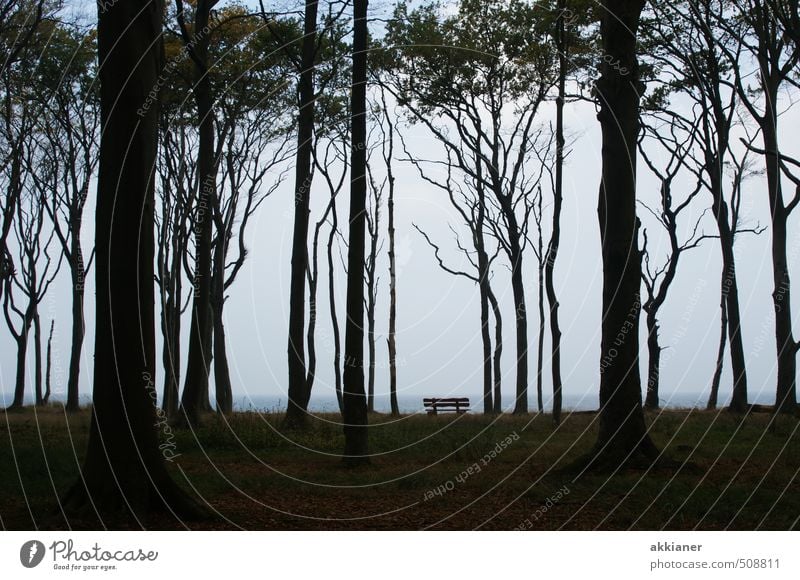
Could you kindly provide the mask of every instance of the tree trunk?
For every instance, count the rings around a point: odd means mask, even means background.
[[[791,286],[787,253],[787,224],[789,213],[784,205],[781,181],[781,170],[778,156],[777,111],[770,103],[776,103],[778,89],[769,88],[766,95],[767,106],[766,121],[762,126],[772,230],[771,250],[773,266],[773,290],[772,297],[775,316],[775,328],[777,359],[776,412],[794,414],[797,410],[796,385],[796,372],[798,345],[793,336],[792,319]]]
[[[718,227],[723,263],[722,282],[721,293],[725,301],[725,307],[728,320],[727,326],[733,377],[733,390],[729,409],[736,412],[744,412],[747,407],[747,382],[746,367],[741,332],[741,327],[736,270],[733,244],[734,240],[729,222],[727,205],[722,198],[721,184],[718,179],[712,178],[713,209]]]
[[[310,210],[310,193],[313,175],[312,163],[314,140],[314,61],[316,52],[317,0],[307,0],[305,4],[304,31],[299,88],[298,144],[295,180],[295,207],[291,264],[288,353],[288,400],[286,423],[291,426],[300,426],[306,423],[306,402],[310,395],[306,391],[306,373],[304,344],[306,279],[308,264],[308,230]]]
[[[52,342],[54,330],[54,320],[51,320],[50,330],[47,343],[45,371],[45,390],[42,401],[42,405],[48,405],[51,394],[51,362]]]
[[[553,420],[556,425],[560,424],[562,407],[561,346],[561,333],[559,321],[559,305],[554,282],[554,272],[560,244],[560,223],[563,200],[563,176],[565,140],[563,115],[566,91],[565,87],[567,68],[567,45],[565,34],[566,0],[558,0],[557,47],[559,58],[559,70],[558,93],[556,104],[556,160],[553,215],[551,237],[548,245],[545,263],[547,300],[548,299],[551,336],[551,369],[553,385]]]
[[[599,194],[598,214],[602,245],[603,277],[599,432],[588,466],[596,468],[616,468],[638,452],[651,460],[656,458],[658,451],[648,435],[644,419],[639,371],[639,347],[638,332],[640,311],[641,257],[637,246],[638,222],[636,215],[636,146],[639,129],[639,100],[644,88],[640,85],[636,49],[636,35],[644,0],[626,1],[605,1],[601,29],[604,58],[596,88],[600,110],[598,116],[602,131],[602,178]]]
[[[212,302],[214,311],[213,318],[213,344],[214,354],[213,358],[215,383],[216,409],[219,414],[230,414],[233,410],[231,378],[226,349],[226,342],[223,318],[224,302],[224,248],[222,240],[218,237],[214,266],[215,270],[213,279],[214,285]]]
[[[537,299],[539,315],[539,324],[537,342],[537,407],[539,413],[543,413],[544,409],[543,404],[543,360],[545,329],[546,323],[544,309],[545,292],[544,287],[544,274],[543,235],[541,223],[542,207],[542,196],[540,191],[537,202],[539,219],[537,219],[538,239],[538,254]]]
[[[719,346],[715,366],[715,371],[712,380],[711,390],[707,404],[707,410],[717,409],[719,389],[724,362],[724,357],[727,339],[728,323],[725,297],[721,295],[720,312],[721,310],[720,333]]]
[[[80,247],[74,244],[72,250],[74,255],[78,256],[72,269],[72,323],[70,359],[67,389],[67,402],[65,407],[66,411],[79,411],[79,388],[80,366],[82,350],[85,333],[84,304],[84,283],[83,260]]]
[[[197,173],[200,179],[198,204],[195,221],[196,233],[195,237],[196,253],[194,288],[186,376],[179,417],[190,425],[198,425],[201,411],[209,410],[209,378],[212,349],[212,309],[211,305],[212,283],[212,238],[213,220],[212,213],[216,203],[216,177],[217,169],[214,151],[215,127],[211,81],[208,72],[208,51],[209,39],[207,34],[198,33],[199,39],[192,48],[199,62],[194,62],[195,84],[193,89],[198,113],[199,136]],[[197,3],[194,30],[201,31],[208,27],[210,8],[207,1],[201,0]]]
[[[389,317],[388,344],[391,415],[396,416],[400,414],[397,397],[396,334],[396,303],[397,299],[396,284],[395,228],[394,223],[394,188],[395,182],[391,167],[391,157],[393,149],[393,128],[390,123],[388,137],[390,145],[387,167],[388,177],[388,198],[387,202],[388,220],[388,231],[389,247],[388,251],[389,267]],[[391,123],[388,117],[387,122]]]
[[[180,307],[176,302],[179,298],[181,293],[179,281],[173,288],[172,292],[163,303],[161,316],[162,320],[162,332],[164,341],[162,348],[162,361],[165,374],[162,401],[162,408],[166,415],[171,419],[177,416],[179,396],[180,372]]]
[[[478,267],[480,302],[480,316],[483,362],[483,410],[485,414],[493,413],[494,409],[492,393],[493,388],[492,375],[492,349],[489,325],[489,259],[484,248],[483,239],[483,203],[479,200],[479,214],[475,231],[476,242],[475,246],[478,259]]]
[[[120,2],[99,10],[98,43],[102,127],[96,217],[96,329],[92,417],[86,454],[79,479],[60,502],[65,514],[98,517],[105,527],[116,516],[131,518],[140,527],[150,511],[165,511],[184,521],[200,514],[200,509],[173,481],[167,471],[159,445],[153,376],[155,372],[154,265],[154,176],[152,169],[156,163],[158,106],[147,95],[156,86],[163,66],[162,24],[163,7],[160,2]]]
[[[375,339],[375,308],[374,289],[369,289],[370,296],[368,299],[367,318],[368,367],[368,377],[367,381],[368,389],[368,412],[374,412],[375,380],[375,352],[376,348]]]
[[[528,395],[527,391],[528,369],[527,314],[525,300],[524,285],[522,269],[522,254],[518,239],[514,242],[515,233],[518,231],[515,225],[509,228],[512,239],[512,253],[514,257],[512,261],[511,282],[515,308],[516,332],[516,350],[517,362],[515,414],[526,414],[528,410]]]
[[[330,313],[334,345],[334,360],[333,360],[335,383],[335,391],[340,412],[343,412],[342,386],[341,363],[341,344],[340,331],[336,307],[335,278],[335,271],[333,250],[333,246],[338,226],[338,215],[334,199],[331,206],[332,216],[332,223],[327,245],[328,279],[328,295],[330,307]]]
[[[12,405],[7,409],[18,409],[23,407],[24,401],[26,363],[26,361],[29,332],[29,325],[24,322],[23,327],[20,332],[20,336],[16,339],[17,345],[17,356],[14,395]]]
[[[503,344],[502,332],[502,316],[497,299],[489,286],[488,298],[492,307],[495,323],[495,347],[493,357],[493,369],[494,377],[493,381],[494,393],[494,412],[498,414],[502,412],[502,398],[501,389],[502,381],[501,360]]]
[[[38,311],[34,313],[33,322],[35,358],[34,377],[35,406],[42,406],[44,403],[42,377],[42,365],[43,367],[42,353],[41,320]]]
[[[659,409],[659,393],[660,361],[661,349],[658,338],[658,324],[655,310],[646,313],[647,340],[648,352],[648,380],[646,390],[645,407],[652,410]]]
[[[351,187],[347,285],[347,317],[345,337],[344,386],[343,396],[345,448],[343,459],[346,465],[353,466],[369,463],[368,450],[367,404],[364,386],[363,326],[364,320],[364,272],[367,171],[366,147],[367,141],[366,112],[367,56],[368,28],[367,19],[368,0],[354,0],[354,20],[351,110]]]

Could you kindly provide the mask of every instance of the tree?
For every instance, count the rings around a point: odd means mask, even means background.
[[[42,361],[39,307],[61,266],[61,256],[55,261],[51,255],[54,235],[43,230],[45,212],[37,190],[24,180],[21,184],[26,189],[18,197],[14,230],[17,249],[17,269],[4,280],[3,304],[4,316],[8,328],[17,345],[17,360],[14,398],[8,410],[20,409],[23,405],[26,371],[26,363],[31,327],[34,326],[35,368],[35,403],[38,407],[44,403],[42,391]],[[15,289],[25,297],[25,304],[18,306],[15,300]],[[14,317],[19,320],[15,324]]]
[[[733,19],[726,12],[716,13],[720,25],[739,43],[742,51],[735,51],[723,45],[722,49],[735,72],[735,85],[742,103],[758,126],[764,148],[757,150],[764,156],[771,223],[771,252],[773,271],[773,286],[772,299],[774,308],[777,365],[776,412],[794,414],[798,411],[796,390],[797,356],[800,351],[800,342],[794,338],[792,324],[791,285],[787,239],[789,218],[800,202],[800,187],[787,201],[783,192],[782,176],[787,168],[785,157],[781,154],[779,140],[779,93],[787,83],[796,83],[796,69],[800,60],[800,45],[788,39],[799,36],[796,27],[797,3],[781,3],[778,10],[773,9],[769,0],[731,0]],[[748,64],[744,58],[753,58],[758,74],[758,85],[754,91],[743,74]],[[784,24],[790,24],[791,33],[786,31]]]
[[[721,326],[723,331],[727,328],[733,377],[733,392],[729,408],[741,413],[747,408],[747,375],[742,336],[734,242],[737,226],[729,194],[725,191],[724,168],[733,153],[731,149],[731,131],[737,119],[736,114],[738,99],[731,82],[734,72],[724,57],[725,48],[732,40],[720,25],[718,12],[723,10],[724,4],[713,0],[653,6],[654,19],[645,29],[656,37],[657,50],[649,53],[654,57],[655,65],[664,71],[669,81],[666,88],[654,93],[654,100],[673,90],[690,98],[691,107],[689,116],[682,116],[673,108],[670,115],[685,127],[699,126],[697,145],[699,149],[691,166],[693,172],[712,195],[712,213],[717,225],[722,259],[721,286]],[[717,390],[721,367],[718,363],[712,387],[712,394]],[[720,353],[724,352],[724,338],[720,343]]]
[[[660,125],[657,118],[652,125],[644,122],[643,138],[639,141],[639,151],[644,161],[658,181],[660,202],[655,210],[642,201],[641,206],[653,216],[668,238],[668,249],[662,261],[655,264],[655,252],[650,250],[646,227],[642,231],[642,254],[644,261],[641,277],[647,294],[641,306],[646,315],[648,366],[645,405],[647,409],[659,409],[660,364],[662,348],[659,341],[659,311],[665,302],[678,270],[678,266],[683,253],[697,247],[706,236],[699,230],[705,211],[700,214],[686,239],[682,240],[678,230],[680,215],[688,209],[702,190],[702,180],[697,180],[695,187],[686,194],[679,197],[674,196],[673,183],[686,163],[697,137],[692,130],[684,132],[679,121],[670,117]],[[663,169],[652,159],[645,144],[645,138],[656,143],[667,155],[667,161]]]
[[[375,335],[376,311],[379,277],[377,273],[378,256],[382,246],[380,242],[380,229],[381,207],[387,184],[388,178],[379,183],[376,177],[370,161],[370,153],[368,153],[367,165],[368,183],[368,193],[367,210],[365,216],[366,226],[369,243],[369,251],[364,264],[366,290],[365,305],[367,325],[368,364],[367,395],[368,412],[374,412],[375,371],[376,357],[376,342]]]
[[[156,93],[163,66],[161,31],[163,5],[159,2],[119,2],[99,9],[98,43],[100,90],[101,132],[96,217],[96,328],[92,415],[87,450],[79,479],[62,498],[61,505],[67,516],[97,514],[104,526],[108,517],[134,518],[139,525],[148,514],[162,510],[184,520],[201,515],[200,509],[170,477],[158,445],[154,381],[156,355],[153,281],[154,271],[153,215],[154,201],[154,172],[157,144],[158,104],[150,94],[151,87]]]
[[[307,0],[305,4],[304,26],[299,66],[298,105],[299,109],[298,124],[294,206],[295,210],[291,262],[288,349],[288,403],[286,417],[287,425],[298,426],[305,423],[306,413],[303,402],[308,398],[304,342],[306,309],[305,305],[308,262],[308,232],[310,208],[310,194],[313,176],[313,144],[315,100],[314,76],[317,48],[317,22],[318,0]]]
[[[367,69],[368,29],[367,17],[368,0],[354,0],[353,7],[354,24],[351,105],[351,179],[347,284],[344,372],[343,377],[343,429],[345,437],[344,464],[353,467],[369,463],[368,450],[368,428],[367,403],[364,385],[364,287],[365,234],[367,185]]]
[[[71,348],[65,409],[76,412],[79,408],[79,388],[80,366],[85,330],[84,303],[85,280],[92,264],[93,250],[87,259],[81,238],[84,212],[91,182],[95,175],[97,162],[97,142],[99,135],[99,104],[96,83],[96,51],[93,34],[88,34],[78,28],[62,25],[54,28],[45,51],[36,70],[37,99],[41,110],[36,129],[40,136],[42,152],[36,167],[29,168],[31,176],[41,193],[43,206],[49,217],[70,273],[71,281],[72,317]]]
[[[213,218],[210,214],[217,201],[217,159],[215,155],[215,123],[214,98],[210,68],[209,52],[211,33],[214,27],[211,21],[211,12],[218,0],[198,0],[193,8],[191,27],[189,26],[183,0],[176,0],[176,18],[184,47],[193,64],[193,76],[192,93],[194,98],[199,139],[197,155],[198,193],[196,199],[195,234],[196,257],[193,278],[193,298],[186,379],[179,410],[180,419],[190,425],[198,424],[200,412],[208,407],[209,376],[212,352],[212,308],[211,304],[212,286],[212,242]]]
[[[516,394],[515,413],[527,413],[528,362],[527,313],[524,284],[523,261],[530,204],[537,177],[527,166],[537,145],[536,117],[554,82],[553,50],[544,33],[536,30],[538,12],[525,2],[480,2],[469,0],[460,3],[458,14],[441,18],[433,5],[427,5],[410,12],[400,3],[388,27],[387,44],[393,47],[395,73],[387,85],[415,122],[425,125],[443,145],[459,168],[470,180],[480,181],[500,219],[488,221],[510,263],[516,327]]]
[[[644,88],[640,82],[636,48],[638,27],[645,0],[611,0],[602,3],[601,28],[603,59],[600,69],[601,75],[595,86],[599,110],[598,117],[602,131],[602,178],[599,190],[598,214],[602,247],[603,281],[600,384],[599,435],[587,462],[590,468],[616,468],[639,454],[651,461],[658,457],[659,451],[650,438],[644,419],[639,371],[639,345],[638,334],[640,309],[641,259],[637,246],[638,222],[636,215],[636,146],[639,129],[639,100]]]

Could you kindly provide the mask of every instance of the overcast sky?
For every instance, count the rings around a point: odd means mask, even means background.
[[[443,248],[443,257],[455,267],[468,267],[456,250],[449,225],[459,228],[458,219],[444,194],[421,180],[412,165],[396,163],[396,234],[398,269],[398,375],[400,396],[409,401],[426,396],[460,395],[477,397],[483,388],[478,293],[474,284],[440,271],[425,240],[411,226],[417,223]],[[567,406],[596,407],[599,378],[601,274],[599,235],[596,212],[600,171],[600,135],[593,105],[582,103],[568,106],[565,121],[573,142],[565,174],[562,240],[556,271],[563,339],[562,371]],[[291,178],[259,208],[249,227],[248,259],[231,291],[224,311],[235,403],[246,406],[250,398],[259,406],[268,398],[285,400],[289,270],[291,245],[293,184]],[[689,395],[707,394],[714,368],[719,332],[720,257],[717,240],[710,240],[684,257],[661,317],[662,364],[661,401],[684,404]],[[773,402],[775,386],[775,349],[771,299],[770,229],[760,236],[743,235],[737,240],[736,253],[745,347],[751,401]],[[53,354],[55,398],[65,390],[70,347],[69,282],[65,267],[40,308],[45,332],[53,318],[57,319]],[[318,369],[311,406],[333,398],[332,343],[326,288],[321,282],[317,341]],[[513,404],[514,376],[513,309],[506,261],[496,265],[493,286],[503,302],[505,341],[503,364],[504,407]],[[378,407],[388,407],[388,363],[386,341],[388,322],[388,267],[385,241],[380,263],[376,387]],[[530,406],[535,408],[537,312],[536,257],[529,251],[524,265],[529,316]],[[769,225],[765,178],[758,175],[746,183],[741,212],[746,225]],[[4,325],[0,329],[0,404],[10,404],[14,384],[16,347]],[[94,269],[86,286],[87,331],[81,375],[82,397],[90,394],[93,350]],[[441,149],[425,129],[401,128],[411,149],[426,157],[436,156]],[[791,137],[800,120],[794,111],[783,118],[782,142],[788,154],[799,153]],[[790,224],[788,243],[795,281],[800,247],[800,228],[796,215]],[[657,185],[640,162],[639,198],[657,200]],[[696,217],[711,204],[709,192],[700,195],[680,226],[690,229]],[[327,193],[318,183],[312,194],[312,220],[318,219]],[[727,355],[719,402],[726,403],[731,392],[729,362]],[[549,330],[545,351],[545,406],[550,407]],[[344,320],[344,272],[337,270],[340,320]],[[651,233],[651,245],[663,244],[650,215],[641,217]],[[84,237],[91,244],[94,199],[86,214]],[[340,223],[345,222],[349,198],[345,194],[339,202]],[[33,349],[31,345],[27,396],[32,397]],[[183,356],[185,361],[189,317],[184,318]],[[642,374],[646,373],[646,352],[642,330]],[[703,222],[706,233],[716,233],[712,219]],[[319,270],[322,281],[327,275],[323,253]],[[794,312],[800,307],[795,291]]]

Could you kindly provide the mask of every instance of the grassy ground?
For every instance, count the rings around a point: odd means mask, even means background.
[[[770,430],[768,414],[754,414],[743,419],[725,412],[671,411],[647,416],[653,438],[667,456],[681,463],[681,468],[636,468],[614,475],[579,475],[563,469],[591,447],[596,431],[593,415],[572,415],[555,431],[548,415],[486,417],[482,415],[371,417],[370,438],[373,465],[364,469],[346,470],[339,464],[343,438],[337,415],[319,415],[304,433],[282,431],[279,416],[240,412],[227,420],[209,415],[197,432],[183,431],[174,434],[170,468],[181,485],[194,488],[218,516],[214,521],[186,524],[163,516],[149,521],[147,527],[159,529],[448,529],[795,529],[800,527],[800,423],[794,418],[780,417]],[[66,418],[61,408],[0,414],[0,526],[5,529],[68,528],[58,509],[57,497],[76,479],[88,432],[88,410]]]

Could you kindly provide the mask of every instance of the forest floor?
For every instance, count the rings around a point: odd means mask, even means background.
[[[303,432],[283,430],[280,415],[246,412],[223,418],[208,414],[197,431],[161,432],[171,471],[183,487],[195,489],[216,518],[201,522],[181,522],[171,517],[155,516],[145,524],[149,529],[374,529],[397,530],[442,529],[614,529],[703,529],[800,529],[800,421],[791,417],[778,417],[770,428],[768,414],[734,415],[724,411],[666,411],[646,415],[653,439],[673,463],[670,467],[633,466],[617,474],[581,474],[566,468],[590,449],[596,435],[595,414],[569,414],[556,430],[550,416],[413,415],[396,418],[378,414],[370,416],[371,466],[354,469],[343,468],[340,458],[343,437],[338,415],[318,415]],[[77,477],[88,434],[89,410],[67,417],[59,407],[43,409],[0,414],[0,527],[4,529],[64,529],[83,526],[81,521],[66,522],[56,500]]]

